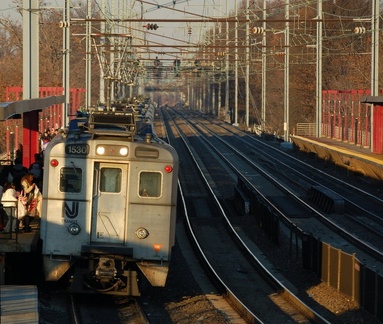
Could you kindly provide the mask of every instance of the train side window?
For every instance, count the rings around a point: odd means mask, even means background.
[[[119,193],[121,190],[122,170],[118,168],[102,168],[100,172],[100,191],[102,192]]]
[[[63,167],[65,168],[61,168],[60,173],[60,188],[59,186],[61,192],[77,193],[81,192],[82,188],[82,169],[78,168],[70,167]]]
[[[139,184],[139,196],[142,197],[160,197],[161,195],[161,190],[162,174],[158,172],[146,172],[146,171],[140,173]]]

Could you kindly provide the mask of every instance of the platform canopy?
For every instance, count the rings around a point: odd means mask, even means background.
[[[383,96],[363,96],[360,102],[362,103],[375,104],[379,105],[383,105]]]
[[[13,118],[21,118],[21,115],[28,112],[37,111],[58,104],[62,104],[65,102],[65,98],[64,94],[59,96],[52,96],[41,98],[22,100],[11,102],[6,102],[0,103],[0,121],[2,121]]]

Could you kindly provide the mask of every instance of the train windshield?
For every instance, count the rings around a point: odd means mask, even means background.
[[[161,195],[161,190],[162,174],[158,172],[141,172],[140,174],[139,189],[139,195],[142,197],[160,197]]]
[[[62,192],[77,193],[81,192],[82,188],[82,169],[73,167],[65,167],[60,169],[60,191]]]
[[[100,191],[103,192],[119,193],[121,190],[121,188],[122,170],[118,168],[102,168],[100,174],[101,175],[100,180]]]

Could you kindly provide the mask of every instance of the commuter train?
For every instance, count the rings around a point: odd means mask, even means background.
[[[139,296],[139,275],[144,274],[152,286],[165,286],[171,258],[171,251],[175,241],[175,231],[178,175],[178,156],[174,148],[157,138],[154,133],[152,123],[155,106],[151,103],[144,105],[145,115],[138,110],[124,105],[119,105],[109,109],[99,109],[70,121],[68,129],[55,137],[45,150],[44,167],[42,216],[40,227],[40,237],[42,244],[43,267],[46,281],[57,281],[61,278],[68,278],[71,283],[69,291],[77,293],[99,293],[130,296]]]

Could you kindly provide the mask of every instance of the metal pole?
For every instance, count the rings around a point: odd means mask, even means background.
[[[230,123],[231,121],[231,111],[229,105],[230,105],[229,98],[230,92],[229,85],[230,87],[229,72],[229,46],[228,48],[229,42],[229,23],[230,22],[226,21],[226,46],[227,44],[225,56],[226,60],[226,80],[225,99],[225,104],[226,110],[230,115]],[[229,16],[228,1],[229,0],[226,0],[226,13],[227,17]]]
[[[238,6],[238,1],[236,1],[235,4],[235,15],[236,19],[235,26],[235,104],[234,125],[238,127],[238,55]]]
[[[111,45],[111,50],[109,55],[109,59],[110,65],[109,64],[110,72],[110,76],[109,74],[110,79],[109,84],[109,93],[108,95],[110,99],[108,102],[107,106],[107,110],[111,110],[111,103],[115,101],[115,83],[116,69],[115,62],[117,54],[116,43],[116,39],[114,36],[110,36],[112,37],[109,37]],[[109,14],[110,14],[114,17],[119,17],[119,15],[116,9],[115,2],[114,0],[109,0],[108,3],[108,8],[110,8],[110,10]],[[115,34],[119,31],[116,30],[116,24],[112,23],[109,23],[108,29],[110,29],[113,34]]]
[[[319,138],[322,134],[321,130],[322,128],[322,29],[323,25],[322,18],[322,0],[318,0],[317,9],[317,30],[316,51],[316,55],[317,59],[316,66],[316,136]]]
[[[267,59],[266,52],[266,47],[267,43],[266,34],[266,20],[267,16],[266,11],[266,0],[263,0],[263,26],[262,47],[262,95],[261,93],[262,99],[262,115],[261,128],[263,132],[265,131],[266,123],[266,57]]]
[[[218,84],[218,94],[217,113],[217,117],[218,119],[220,115],[221,105],[222,107],[221,98],[221,91],[222,83],[221,78],[222,68],[222,58],[221,56],[219,57],[220,63],[219,61],[220,66]],[[220,22],[218,25],[218,32],[221,37],[222,34],[222,25]],[[220,12],[222,12],[222,0],[220,0]]]
[[[23,99],[39,98],[39,11],[39,0],[23,0],[23,7],[26,11],[23,11]]]
[[[212,114],[214,115],[218,109],[218,107],[216,111],[216,89],[215,76],[216,70],[215,61],[217,53],[214,53],[214,55],[213,59],[214,65],[212,66],[213,70],[212,81],[210,84],[211,94],[211,98]],[[216,37],[216,24],[214,24],[213,27],[213,38],[215,41]],[[215,16],[215,6],[214,9],[214,13],[213,13]]]
[[[377,96],[379,92],[378,86],[379,78],[378,74],[379,72],[379,0],[372,0],[372,19],[371,23],[372,29],[372,42],[371,46],[372,46],[371,50],[372,54],[371,63],[372,64],[371,69],[371,96]],[[371,138],[370,142],[371,144],[371,152],[375,151],[374,150],[374,135],[373,137],[374,131],[374,105],[371,105],[371,130],[370,134]]]
[[[91,79],[92,81],[91,74],[91,35],[91,31],[92,25],[91,21],[87,21],[86,26],[86,99],[85,108],[88,109],[91,105]],[[91,0],[87,0],[87,18],[90,19],[92,14],[91,5]]]
[[[290,4],[289,0],[286,0],[285,19],[286,19],[285,28],[285,60],[284,65],[285,63],[284,72],[284,139],[286,142],[289,141],[289,52],[290,54],[289,48],[290,44],[289,35],[289,8]]]
[[[63,13],[63,21],[64,25],[63,30],[63,78],[64,96],[65,98],[63,110],[63,125],[65,128],[68,124],[70,109],[70,70],[69,66],[70,62],[70,0],[65,0],[65,5]]]
[[[105,84],[106,80],[105,79],[104,68],[103,64],[101,64],[100,73],[99,86],[100,90],[99,91],[99,102],[104,104],[106,103],[105,90]],[[106,27],[106,23],[102,21],[100,24],[101,34],[104,34],[106,30],[105,25]],[[101,0],[101,6],[100,4],[102,14],[105,14],[105,9],[106,11],[105,4],[105,0]],[[105,43],[105,39],[104,37],[100,37],[100,49]],[[105,53],[102,53],[100,58],[103,63]]]
[[[246,129],[250,128],[249,127],[249,111],[250,93],[250,89],[249,85],[250,81],[250,58],[249,37],[249,30],[250,26],[248,21],[246,24],[246,76]],[[246,19],[249,20],[249,0],[246,0]]]

